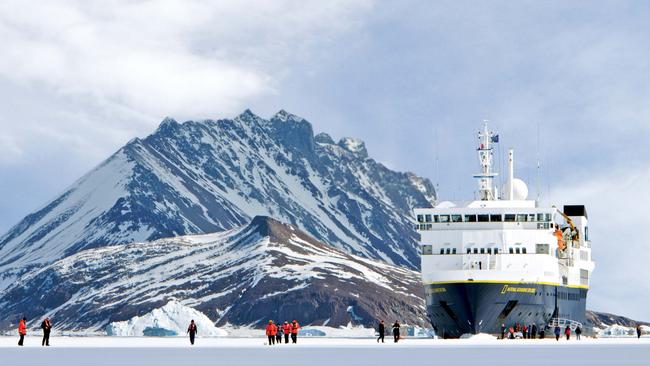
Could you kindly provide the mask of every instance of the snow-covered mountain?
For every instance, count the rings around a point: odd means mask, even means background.
[[[281,223],[271,218],[258,216],[249,225],[219,233],[163,239],[149,242],[120,245],[85,250],[31,272],[8,289],[0,301],[0,329],[10,329],[23,314],[28,314],[32,326],[46,315],[53,319],[56,329],[94,331],[104,330],[109,323],[130,320],[135,316],[147,318],[146,314],[173,301],[204,313],[217,325],[262,326],[268,319],[283,320],[299,319],[302,324],[337,326],[350,324],[372,326],[379,317],[389,322],[396,319],[413,325],[427,325],[422,288],[418,272],[394,266],[381,261],[353,255],[320,242],[291,225]],[[118,328],[130,328],[122,323]]]
[[[352,138],[343,138],[337,143],[324,133],[314,136],[311,124],[300,117],[281,111],[267,121],[247,110],[234,119],[190,121],[181,124],[166,118],[154,133],[144,139],[134,139],[44,207],[26,217],[0,238],[0,292],[22,274],[84,249],[183,235],[227,230],[244,224],[257,215],[267,215],[295,225],[320,240],[352,253],[416,269],[419,265],[416,247],[417,234],[412,227],[412,208],[430,206],[436,197],[431,182],[410,173],[394,172],[369,157],[363,142]]]

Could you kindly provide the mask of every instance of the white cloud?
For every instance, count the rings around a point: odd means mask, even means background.
[[[171,1],[111,1],[100,6],[84,1],[58,2],[3,2],[0,9],[0,31],[3,35],[4,56],[0,61],[0,75],[16,83],[28,83],[55,91],[64,95],[90,97],[102,103],[113,104],[153,116],[165,115],[200,116],[233,113],[241,109],[247,99],[273,92],[278,75],[287,70],[279,70],[279,65],[291,62],[290,57],[307,57],[311,47],[353,24],[354,16],[369,7],[367,3],[319,2],[237,2]]]

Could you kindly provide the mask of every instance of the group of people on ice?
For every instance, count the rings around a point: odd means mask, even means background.
[[[46,317],[41,324],[41,328],[43,331],[42,346],[50,346],[49,341],[52,325],[50,321],[49,317]],[[24,346],[24,338],[27,334],[27,318],[23,317],[19,322],[18,329],[19,337],[18,346]]]
[[[284,343],[287,344],[289,343],[289,336],[293,344],[297,343],[298,333],[300,326],[298,322],[294,319],[290,324],[288,321],[284,321],[284,324],[277,325],[270,319],[266,328],[266,335],[268,338],[268,345],[281,344],[283,336],[284,334]]]
[[[380,343],[384,343],[385,329],[385,325],[383,320],[380,320],[378,327],[378,334],[377,343],[382,342]],[[392,325],[392,331],[394,339],[394,343],[396,343],[401,339],[400,332],[400,325],[398,321],[394,321],[396,322]]]
[[[507,337],[510,339],[520,338],[527,339],[535,339],[539,336],[540,340],[545,338],[545,331],[546,327],[543,325],[538,330],[537,324],[528,325],[524,325],[517,323],[507,329]],[[558,341],[563,333],[567,340],[569,340],[571,336],[572,330],[568,324],[563,330],[559,325],[555,325],[553,333]],[[577,340],[581,339],[582,330],[580,326],[577,326],[574,332]],[[501,339],[505,339],[506,333],[506,324],[501,324]]]

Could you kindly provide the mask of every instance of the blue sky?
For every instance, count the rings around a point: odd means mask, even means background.
[[[586,203],[590,216],[596,268],[588,307],[650,320],[647,309],[650,269],[644,229],[648,217],[650,157],[650,3],[643,1],[490,1],[371,1],[345,2],[333,1],[215,2],[193,1],[128,2],[115,0],[98,5],[81,1],[49,2],[36,5],[9,1],[0,3],[0,27],[4,52],[0,65],[0,231],[5,232],[21,218],[60,193],[67,186],[135,136],[147,136],[166,115],[180,120],[233,117],[247,107],[265,118],[282,108],[311,120],[316,131],[328,132],[334,137],[353,136],[364,140],[371,156],[394,169],[413,171],[438,183],[441,199],[471,199],[476,185],[469,176],[478,168],[474,148],[476,130],[486,118],[501,135],[503,154],[509,146],[516,150],[516,175],[527,181],[532,195],[540,194],[544,203]]]

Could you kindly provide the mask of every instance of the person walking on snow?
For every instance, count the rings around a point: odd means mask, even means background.
[[[282,343],[282,339],[283,329],[280,325],[276,325],[277,330],[276,335],[276,342],[277,344],[281,344]]]
[[[198,330],[196,325],[193,319],[192,319],[188,328],[187,333],[189,333],[189,334],[191,345],[194,345],[195,335],[197,334]]]
[[[393,324],[392,328],[393,330],[394,342],[397,343],[400,338],[400,325],[397,321]]]
[[[383,319],[382,321],[381,319],[378,327],[378,331],[379,335],[377,339],[377,342],[378,344],[381,339],[381,343],[384,343],[385,327]]]
[[[24,317],[20,320],[18,328],[19,335],[20,337],[18,342],[18,346],[23,346],[24,338],[26,334],[26,321],[27,321],[26,317]]]
[[[292,324],[291,333],[292,343],[297,343],[297,338],[300,327],[297,321],[295,320],[293,320]]]
[[[636,327],[637,338],[639,339],[641,337],[642,329],[641,331],[641,327],[642,326],[638,325]]]
[[[501,326],[501,339],[504,339],[505,337],[506,327],[504,323],[502,323]]]
[[[582,331],[580,326],[578,326],[575,331],[577,341],[578,340],[580,340],[581,335]]]
[[[556,341],[559,341],[559,338],[561,334],[561,329],[559,325],[556,325],[555,329],[554,327],[554,332],[556,339]]]
[[[270,320],[266,328],[266,334],[268,338],[268,341],[269,345],[274,345],[277,332],[277,326],[272,322],[274,321]]]
[[[570,329],[569,325],[567,325],[564,331],[564,333],[566,337],[567,340],[571,339],[570,338],[571,333],[571,329]]]
[[[282,330],[284,334],[284,342],[285,344],[289,344],[289,338],[291,334],[292,326],[292,325],[287,322],[289,321],[284,321],[284,323],[282,326]]]
[[[42,323],[41,325],[41,329],[43,329],[43,333],[42,346],[49,346],[49,341],[50,333],[52,326],[48,316],[46,317]]]

